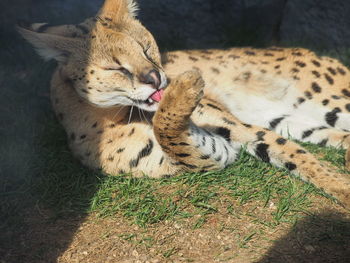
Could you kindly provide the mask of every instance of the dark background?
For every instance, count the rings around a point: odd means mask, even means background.
[[[52,172],[54,164],[46,162],[46,157],[53,152],[64,151],[70,159],[69,153],[65,146],[64,132],[57,124],[52,114],[48,95],[50,75],[55,66],[53,62],[45,63],[37,57],[30,46],[23,41],[14,30],[14,25],[19,18],[32,22],[49,22],[53,24],[70,23],[77,23],[94,14],[103,1],[99,0],[1,0],[0,5],[0,217],[0,257],[7,255],[8,262],[30,262],[22,258],[29,250],[22,246],[31,227],[25,219],[28,214],[38,213],[37,204],[45,199],[45,187],[38,187],[47,173]],[[168,50],[190,48],[221,48],[229,46],[261,46],[272,45],[303,46],[328,53],[346,60],[350,44],[350,1],[328,0],[175,0],[139,0],[141,12],[138,17],[154,35],[162,50]],[[86,195],[92,194],[97,186],[91,180]],[[19,252],[12,257],[8,254],[15,245]],[[78,218],[72,228],[71,235],[79,224]],[[44,262],[54,261],[54,257]],[[63,158],[59,153],[56,158]]]

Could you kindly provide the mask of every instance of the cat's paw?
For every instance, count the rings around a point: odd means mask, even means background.
[[[198,71],[188,71],[181,74],[172,80],[169,86],[165,92],[164,98],[161,104],[161,108],[167,107],[167,106],[172,108],[172,111],[179,111],[185,113],[191,113],[197,105],[203,96],[203,89],[205,84],[203,79]]]

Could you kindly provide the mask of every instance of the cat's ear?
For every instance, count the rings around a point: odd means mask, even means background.
[[[138,6],[135,0],[105,0],[104,4],[100,10],[98,14],[100,18],[113,24],[118,24],[125,16],[129,16],[133,17],[137,16]]]
[[[40,30],[45,25],[36,23],[26,27],[23,23],[17,26],[18,31],[28,42],[32,44],[40,56],[47,60],[54,59],[60,62],[65,62],[71,53],[76,52],[83,44],[83,40],[79,38],[68,37],[60,35],[48,33],[41,33]]]

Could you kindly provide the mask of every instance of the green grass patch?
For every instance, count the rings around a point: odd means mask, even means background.
[[[74,159],[68,148],[64,131],[56,121],[52,119],[47,121],[46,130],[39,143],[41,150],[41,161],[37,167],[37,177],[33,179],[32,191],[43,204],[55,209],[57,217],[62,213],[73,212],[93,212],[102,217],[123,215],[142,227],[166,220],[180,220],[186,218],[196,218],[192,228],[198,228],[205,224],[208,215],[223,211],[228,215],[239,217],[244,214],[250,216],[253,222],[267,226],[272,227],[284,222],[292,223],[311,205],[310,196],[325,194],[311,185],[303,183],[298,179],[290,176],[286,170],[278,169],[268,164],[259,161],[242,150],[239,159],[232,165],[224,170],[199,174],[190,173],[170,178],[159,179],[141,178],[133,178],[129,175],[107,176],[100,172],[87,169]],[[323,148],[309,144],[304,144],[310,151],[321,156],[323,160],[328,161],[337,166],[342,168],[344,151],[333,148]],[[257,208],[267,208],[272,206],[274,209],[266,209],[271,215],[270,220],[262,219],[253,212]],[[247,204],[251,207],[247,211],[240,208]]]

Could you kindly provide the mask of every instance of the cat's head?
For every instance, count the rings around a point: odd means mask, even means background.
[[[19,31],[25,39],[31,43],[42,57],[47,60],[54,59],[58,61],[62,76],[70,80],[78,94],[91,103],[99,107],[128,106],[135,106],[148,111],[155,111],[157,108],[167,82],[165,74],[161,64],[159,49],[152,35],[135,17],[138,5],[132,0],[106,0],[103,6],[95,18],[88,19],[83,23],[76,25],[51,26],[44,23],[37,23],[18,27]]]

